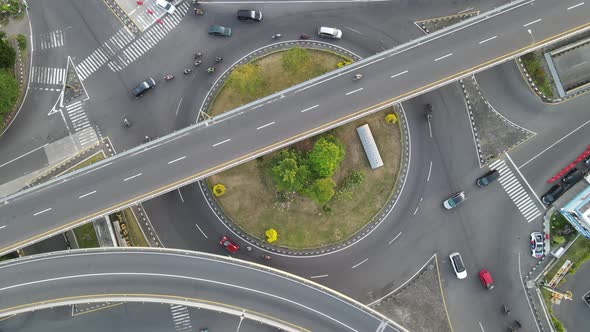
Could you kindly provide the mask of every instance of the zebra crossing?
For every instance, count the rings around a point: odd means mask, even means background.
[[[148,30],[139,38],[132,43],[120,54],[116,56],[113,60],[108,63],[108,67],[115,72],[119,71],[123,69],[147,52],[166,36],[169,32],[177,26],[188,11],[190,6],[187,1],[177,5],[177,9],[173,15],[167,15],[161,20],[162,24],[155,24],[152,28]]]
[[[134,39],[134,35],[125,28],[121,28],[118,32],[113,35],[96,50],[76,67],[81,80],[84,80],[102,66],[119,51],[124,48]]]
[[[66,79],[66,68],[42,67],[33,67],[32,74],[31,82],[36,83],[54,85],[60,85],[64,83]]]
[[[67,113],[67,115],[74,128],[74,132],[76,133],[82,147],[82,148],[96,144],[98,142],[98,138],[94,129],[92,128],[90,123],[83,108],[82,101],[78,101],[71,104],[65,106]]]
[[[490,169],[499,171],[500,175],[498,180],[510,198],[517,207],[525,219],[529,223],[541,215],[541,211],[513,173],[504,160],[499,159],[489,165]]]
[[[61,30],[58,30],[40,34],[35,41],[35,45],[37,49],[41,50],[53,48],[60,47],[64,45],[64,41],[65,33]]]
[[[192,326],[191,322],[188,308],[185,306],[173,304],[170,304],[170,308],[174,327],[177,332],[185,332],[192,331]]]

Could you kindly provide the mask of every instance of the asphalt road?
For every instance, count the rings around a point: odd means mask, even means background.
[[[530,47],[530,37],[527,32],[515,33],[525,25],[535,24],[535,35],[541,41],[586,23],[585,6],[571,13],[563,10],[565,6],[549,1],[537,1],[530,5],[510,10],[468,27],[433,35],[431,41],[412,48],[407,47],[370,58],[365,62],[329,74],[220,116],[213,123],[201,124],[123,154],[83,170],[7,198],[0,209],[0,224],[4,227],[0,241],[4,252],[58,232],[84,220],[90,220],[106,213],[185,184],[196,179],[277,148],[359,116],[369,108],[378,109],[377,100],[384,100],[380,105],[395,103],[438,86],[441,79],[459,77],[463,71],[486,68],[482,63],[524,52],[521,47]],[[350,75],[359,71],[365,72],[366,78],[359,82],[353,82]],[[502,37],[492,40],[493,47],[481,38],[481,34]],[[32,218],[33,227],[17,221],[21,218]],[[401,79],[396,76],[405,70],[412,71]],[[398,91],[398,97],[391,99],[391,91]],[[300,112],[320,104],[312,111]],[[387,85],[379,83],[385,80],[392,83]],[[42,221],[43,227],[34,221]],[[92,192],[91,196],[79,197]]]
[[[125,299],[129,302],[154,302],[169,301],[201,307],[213,306],[212,309],[261,320],[287,329],[322,331],[400,331],[396,324],[348,299],[333,292],[277,271],[263,269],[246,263],[209,255],[173,250],[150,250],[143,248],[58,252],[9,261],[0,265],[3,277],[0,288],[0,316],[4,317],[16,313],[55,306],[92,302],[114,301]]]

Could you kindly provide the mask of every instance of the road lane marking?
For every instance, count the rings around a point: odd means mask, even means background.
[[[182,160],[186,158],[186,156],[181,156],[183,157],[180,157],[176,159],[169,161],[168,164],[172,164],[178,161]]]
[[[420,203],[422,202],[423,198],[424,197],[421,197],[419,202],[418,203],[416,208],[413,214],[415,216],[417,213],[419,209]]]
[[[0,226],[0,229],[2,229],[6,227],[6,225],[2,225],[4,226]]]
[[[580,3],[567,8],[567,12],[568,11],[572,9],[576,8],[585,4],[586,3],[582,2]]]
[[[521,267],[521,261],[520,252],[518,252],[518,269],[521,285],[525,294],[527,293],[527,290],[524,283],[524,278],[522,274]],[[538,332],[541,332],[537,319],[535,319],[535,313],[532,306],[528,296],[524,295],[526,296],[524,296],[527,301],[532,316],[537,328]]]
[[[350,95],[359,91],[363,90],[365,88],[360,88],[355,90],[354,90],[347,93],[346,92],[346,96]]]
[[[429,119],[428,118],[429,133],[429,137],[431,138],[433,137],[432,130],[431,120]]]
[[[453,55],[453,53],[448,53],[450,54],[447,54],[438,58],[437,57],[434,61],[436,62],[445,58],[449,57]]]
[[[431,175],[432,165],[432,161],[430,161],[430,164],[427,178],[427,182],[429,182]]]
[[[481,41],[477,44],[481,44],[480,45],[492,40],[496,39],[498,37],[497,35],[492,37],[491,37],[487,39]]]
[[[394,78],[404,74],[408,73],[408,70],[405,70],[405,71],[398,73],[394,75],[390,76],[390,78]]]
[[[256,106],[251,109],[254,110],[261,107],[265,105],[266,104],[263,104]]]
[[[182,202],[183,204],[184,202],[184,200],[180,190],[180,189],[181,188],[177,189],[181,200]]]
[[[395,236],[391,241],[389,241],[388,245],[391,245],[400,235],[401,237],[402,232],[401,232]]]
[[[52,208],[47,208],[47,209],[37,212],[32,215],[36,216],[52,210]]]
[[[272,125],[276,123],[275,122],[274,120],[273,122],[271,122],[257,128],[255,129],[258,130],[259,130]]]
[[[48,145],[47,143],[34,149],[19,156],[9,161],[4,163],[5,164],[0,165],[0,168],[15,161],[28,155],[34,152],[47,146]]]
[[[486,332],[485,331],[481,322],[478,322],[480,328],[482,332]]]
[[[199,226],[200,225],[196,224],[195,225],[197,228],[206,239],[208,239],[208,237]]]
[[[80,196],[77,198],[83,198],[91,195],[95,193],[96,193],[96,191],[92,191],[92,192],[87,193]]]
[[[308,278],[312,279],[323,278],[328,276],[328,274],[323,274],[325,275],[321,275],[311,276]]]
[[[318,104],[313,106],[300,111],[302,113],[303,113],[316,108],[320,105]]]
[[[538,19],[533,21],[532,21],[523,25],[523,27],[526,27],[539,22],[543,19]]]
[[[132,179],[142,175],[142,173],[137,173],[139,174],[134,175],[123,180],[125,182]]]
[[[474,9],[474,7],[469,7],[457,13],[460,14],[470,11]]]
[[[226,139],[226,140],[213,144],[212,147],[215,147],[228,142],[232,140],[230,139]]]
[[[178,113],[178,112],[182,102],[183,98],[181,98],[177,106],[176,112],[175,113],[177,117]]]
[[[517,172],[533,194],[533,195],[537,200],[541,206],[545,209],[545,205],[544,204],[539,198],[536,193],[528,182],[524,176],[520,171],[516,165],[508,154],[507,152],[505,153],[508,159],[511,163]]]
[[[353,266],[352,265],[352,269],[354,269],[364,263],[369,259],[367,258],[362,261]]]

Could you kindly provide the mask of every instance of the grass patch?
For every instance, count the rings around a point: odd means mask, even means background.
[[[590,258],[590,241],[582,236],[580,236],[560,259],[558,260],[547,274],[546,276],[546,280],[548,283],[555,274],[563,264],[565,260],[569,260],[573,262],[573,267],[570,269],[569,274],[574,274],[577,268],[580,266]]]
[[[533,52],[521,56],[521,59],[524,66],[531,77],[533,81],[541,91],[544,94],[551,99],[553,96],[553,91],[550,84],[545,71],[542,66],[541,61],[538,55]]]
[[[568,242],[574,239],[577,234],[576,230],[572,227],[565,217],[559,212],[556,212],[552,214],[550,221],[551,233],[551,242],[552,246],[558,246]]]
[[[138,222],[130,208],[127,209],[123,210],[124,218],[126,223],[128,227],[129,240],[130,240],[132,246],[137,247],[150,247],[144,236],[138,224]]]
[[[92,221],[89,223],[85,224],[74,229],[73,229],[79,248],[95,248],[100,247]]]

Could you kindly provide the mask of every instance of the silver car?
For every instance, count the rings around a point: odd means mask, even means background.
[[[443,206],[448,210],[452,209],[456,207],[464,201],[466,197],[465,198],[465,193],[462,191],[452,195],[452,196],[443,202]]]

